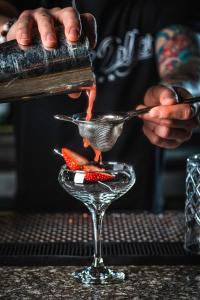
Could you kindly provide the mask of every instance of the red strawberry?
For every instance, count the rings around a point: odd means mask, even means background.
[[[67,148],[62,148],[62,154],[67,166],[70,170],[81,170],[83,166],[84,165],[89,163],[89,162],[86,158]]]
[[[111,174],[104,172],[106,171],[102,168],[99,168],[93,165],[85,165],[84,167],[83,165],[83,170],[86,171],[86,174],[84,179],[89,182],[104,181],[109,181],[115,178],[115,176]],[[91,170],[91,174],[90,172]]]

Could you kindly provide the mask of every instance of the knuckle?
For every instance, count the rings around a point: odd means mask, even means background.
[[[44,9],[46,8],[40,7],[36,9],[35,12],[36,13],[40,13],[38,14],[44,13],[48,10]]]
[[[21,13],[19,18],[30,16],[32,14],[32,10],[26,10]]]
[[[69,14],[77,14],[77,11],[72,7],[67,7],[63,9],[62,10],[62,11],[65,15],[66,13]]]

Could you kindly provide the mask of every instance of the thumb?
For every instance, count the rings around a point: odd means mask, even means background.
[[[185,88],[179,87],[164,86],[165,90],[163,90],[161,91],[160,100],[160,104],[163,105],[170,105],[178,103],[176,102],[181,102],[181,100],[191,98],[189,97],[193,97],[192,96]]]
[[[176,98],[176,93],[171,89],[162,85],[157,85],[149,88],[145,94],[144,100],[144,104],[147,106],[167,105],[171,105],[175,103],[177,103]]]

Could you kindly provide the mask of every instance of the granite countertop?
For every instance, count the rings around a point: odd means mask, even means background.
[[[183,265],[160,266],[156,265],[151,266],[143,265],[115,266],[110,268],[116,270],[123,271],[127,274],[128,278],[123,284],[89,286],[76,283],[71,276],[72,272],[81,268],[76,266],[66,266],[66,257],[62,266],[26,266],[23,255],[24,264],[16,266],[0,266],[0,299],[11,300],[46,299],[50,300],[59,299],[97,300],[112,299],[130,299],[137,300],[144,299],[183,300],[181,299],[193,300],[200,299],[200,269],[199,265],[187,265],[187,261],[182,262]],[[17,245],[34,243],[40,245],[40,243],[50,243],[53,245],[57,243],[76,243],[80,241],[86,244],[92,242],[93,238],[91,220],[87,214],[80,215],[74,214],[5,214],[0,215],[0,240],[3,246],[11,244]],[[103,240],[108,243],[115,241],[117,243],[121,245],[125,242],[134,243],[136,242],[141,243],[148,242],[155,243],[160,242],[165,243],[167,242],[178,243],[183,241],[184,230],[183,213],[179,212],[168,211],[163,215],[155,215],[146,212],[140,213],[121,214],[115,213],[106,216],[104,222]],[[70,259],[70,265],[75,264],[72,255]],[[133,265],[136,261],[131,260]],[[4,260],[8,259],[5,255]],[[15,249],[7,247],[11,250]]]
[[[162,299],[166,300],[179,299],[188,299],[193,300],[200,299],[200,270],[199,266],[140,266],[114,267],[114,269],[124,271],[128,274],[128,278],[126,282],[122,284],[106,285],[102,286],[98,285],[94,286],[83,285],[75,282],[71,276],[72,271],[77,270],[77,267],[69,266],[51,267],[0,267],[0,299],[4,299],[8,300],[15,299],[46,299],[50,300],[59,299],[89,299],[93,300],[104,299],[131,299],[135,300],[144,299]]]

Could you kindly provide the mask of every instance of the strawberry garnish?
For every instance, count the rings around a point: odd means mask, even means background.
[[[88,182],[106,181],[110,181],[114,179],[115,175],[110,174],[106,172],[105,173],[105,169],[97,167],[97,166],[90,164],[89,165],[89,161],[86,158],[67,148],[62,148],[61,152],[64,159],[68,168],[74,171],[78,170],[82,170],[86,172],[85,173],[84,180]]]
[[[83,166],[84,165],[89,163],[89,162],[86,158],[67,148],[62,148],[62,154],[67,166],[70,170],[82,170]]]
[[[105,172],[105,169],[97,167],[93,165],[84,165],[83,168],[84,171],[86,171],[84,179],[89,182],[106,181],[110,181],[114,179],[116,177],[113,175]]]

